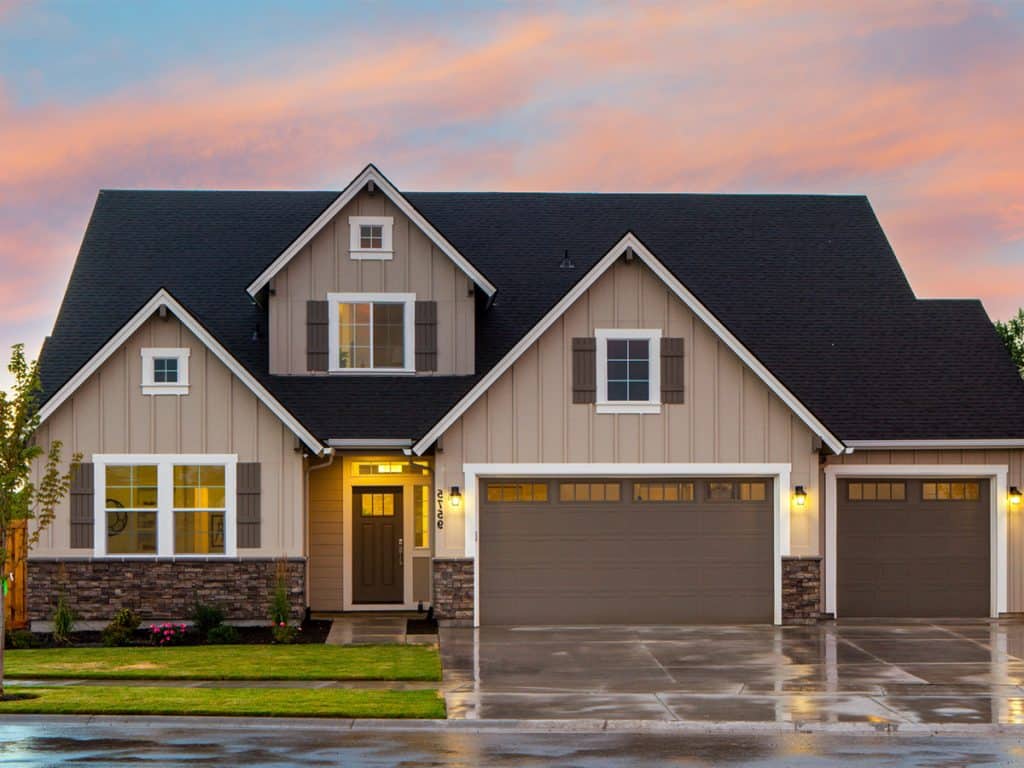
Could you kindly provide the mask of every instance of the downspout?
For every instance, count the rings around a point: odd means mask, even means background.
[[[308,608],[310,603],[309,596],[310,570],[310,542],[311,538],[310,525],[309,496],[309,476],[312,472],[328,468],[333,465],[336,454],[334,447],[326,447],[324,453],[329,457],[325,462],[309,467],[304,476],[304,508],[303,512],[305,520],[304,528],[305,532],[304,550],[306,554],[305,573],[305,584],[304,588],[306,604]]]

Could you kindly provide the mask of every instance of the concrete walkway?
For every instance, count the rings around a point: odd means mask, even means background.
[[[757,724],[857,723],[884,729],[908,725],[963,724],[1024,725],[1024,623],[980,622],[954,623],[848,623],[803,627],[606,627],[441,629],[441,648],[449,717],[473,719],[568,719]]]
[[[374,614],[348,614],[332,617],[331,629],[325,642],[331,645],[376,644],[382,645],[403,644],[431,645],[438,642],[438,636],[434,634],[407,634],[407,626],[410,615]]]

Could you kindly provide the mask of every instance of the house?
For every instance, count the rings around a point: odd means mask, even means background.
[[[993,617],[1024,610],[1024,518],[1017,489],[1024,484],[1024,387],[978,301],[916,298],[866,198],[855,196],[644,194],[403,193],[371,164],[341,192],[100,192],[52,334],[42,350],[42,445],[58,439],[85,457],[68,499],[30,557],[30,617],[45,622],[61,592],[84,620],[105,621],[124,604],[152,617],[184,617],[195,598],[224,605],[234,621],[264,621],[269,585],[284,578],[297,611],[365,611],[433,607],[442,620],[491,624],[800,622],[820,617]]]

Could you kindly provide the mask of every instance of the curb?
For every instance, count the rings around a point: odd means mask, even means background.
[[[587,719],[567,720],[434,720],[184,716],[104,715],[39,715],[6,713],[0,726],[27,723],[43,723],[115,728],[138,727],[198,726],[209,729],[301,729],[319,731],[393,732],[398,731],[492,733],[510,732],[533,733],[622,733],[734,735],[789,734],[839,734],[861,736],[972,736],[1004,734],[1024,737],[1024,726],[983,723],[975,724],[951,724],[840,722],[755,722],[725,721],[721,722]]]

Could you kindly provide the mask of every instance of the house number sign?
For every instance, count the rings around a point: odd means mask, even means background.
[[[440,487],[436,492],[436,525],[439,530],[444,529],[444,491]]]

